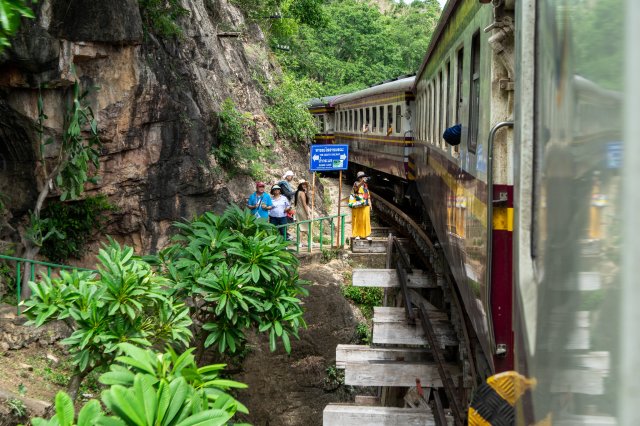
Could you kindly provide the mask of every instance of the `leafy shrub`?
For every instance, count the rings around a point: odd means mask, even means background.
[[[189,15],[189,11],[181,6],[180,0],[139,0],[140,12],[146,31],[153,32],[164,37],[178,37],[182,36],[182,29],[176,23],[178,18]]]
[[[230,352],[234,353],[245,343],[245,329],[255,327],[261,332],[268,332],[272,351],[276,350],[276,342],[279,338],[287,352],[291,351],[290,336],[298,337],[298,328],[306,326],[302,317],[303,311],[298,296],[306,293],[298,276],[297,269],[299,262],[293,254],[285,250],[288,244],[280,235],[275,227],[263,220],[257,219],[248,211],[232,205],[221,217],[208,212],[190,222],[174,224],[180,232],[175,238],[176,244],[161,252],[159,258],[174,290],[174,295],[180,299],[193,298],[191,314],[196,324],[203,324],[199,331],[197,341],[207,347],[216,344],[220,353]]]
[[[235,381],[219,379],[217,374],[225,365],[211,365],[200,368],[196,365],[190,349],[179,356],[172,350],[161,354],[125,343],[120,345],[120,350],[127,355],[116,358],[118,364],[111,365],[111,370],[100,377],[101,382],[111,387],[102,394],[102,403],[113,416],[108,417],[103,411],[98,401],[92,399],[82,407],[76,419],[72,399],[63,392],[58,393],[55,399],[55,408],[56,414],[50,421],[38,418],[31,420],[34,426],[124,426],[132,425],[183,426],[203,425],[218,426],[225,425],[237,412],[248,413],[247,408],[226,392],[229,388],[246,388],[244,384]]]
[[[373,307],[382,305],[383,290],[379,288],[369,287],[359,287],[348,285],[343,287],[343,295],[348,299],[355,303],[359,307],[366,318],[371,318],[373,314]]]
[[[315,122],[312,115],[308,111],[306,104],[309,100],[317,95],[317,83],[308,79],[296,78],[285,73],[274,88],[266,88],[266,95],[270,102],[265,111],[276,127],[278,133],[281,137],[290,139],[295,142],[302,142],[313,137],[317,130]]]
[[[86,243],[93,232],[102,229],[104,225],[106,212],[117,210],[114,206],[110,204],[104,194],[96,197],[88,197],[83,200],[67,203],[55,202],[48,205],[41,211],[41,220],[45,220],[45,232],[53,229],[57,230],[42,243],[41,253],[54,262],[63,262],[72,257],[80,257]]]
[[[356,336],[360,343],[368,345],[372,342],[372,335],[371,330],[368,324],[364,322],[360,322],[356,327]]]
[[[43,277],[39,283],[29,282],[33,295],[26,303],[25,313],[32,324],[38,327],[52,320],[65,320],[73,331],[70,337],[61,342],[69,347],[75,367],[74,374],[77,380],[72,379],[69,385],[74,396],[83,378],[94,369],[107,367],[121,351],[118,345],[124,341],[141,346],[150,346],[169,342],[187,345],[191,335],[188,308],[168,294],[167,280],[154,274],[149,264],[133,257],[133,248],[121,247],[112,240],[109,246],[104,245],[98,256],[99,261],[98,274],[88,271],[60,272],[60,278]]]
[[[245,128],[253,124],[245,114],[238,110],[232,99],[228,98],[222,102],[218,118],[219,124],[217,135],[218,143],[218,147],[213,150],[215,156],[218,161],[223,167],[228,168],[235,166],[238,160],[238,149],[247,142],[247,138],[245,134]]]

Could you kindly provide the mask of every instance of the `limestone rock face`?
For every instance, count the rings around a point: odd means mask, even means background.
[[[244,21],[242,14],[225,0],[183,0],[182,5],[190,13],[178,21],[184,35],[175,41],[144,32],[137,0],[114,0],[106,2],[91,0],[45,0],[37,4],[37,18],[24,24],[12,47],[0,60],[0,190],[7,198],[14,217],[23,216],[32,204],[37,188],[33,183],[38,139],[33,124],[38,115],[37,104],[38,94],[42,93],[48,133],[57,134],[61,132],[68,91],[76,78],[84,88],[97,87],[88,97],[99,122],[102,150],[99,184],[88,188],[88,195],[105,194],[119,209],[109,220],[107,233],[145,253],[154,252],[166,244],[170,223],[209,210],[220,212],[231,202],[239,202],[253,190],[249,177],[239,177],[228,183],[221,182],[212,150],[216,145],[217,112],[222,101],[230,96],[240,108],[256,117],[255,144],[265,143],[260,138],[270,126],[263,113],[263,100],[252,76],[257,74],[269,80],[274,68],[259,27]],[[231,28],[242,32],[239,38],[216,37],[218,33]],[[21,191],[10,191],[17,185]]]

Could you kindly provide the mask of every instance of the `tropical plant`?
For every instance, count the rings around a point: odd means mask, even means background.
[[[139,0],[140,13],[146,32],[152,32],[163,37],[181,37],[183,33],[176,21],[181,17],[189,15],[189,11],[182,7],[180,0]]]
[[[281,340],[287,353],[291,350],[290,336],[298,337],[298,329],[306,325],[302,317],[303,311],[298,295],[307,294],[297,273],[298,259],[286,249],[288,243],[282,238],[275,227],[262,220],[258,220],[247,210],[232,205],[222,216],[206,213],[189,222],[175,224],[179,232],[175,237],[175,244],[159,254],[158,259],[178,299],[191,298],[193,302],[191,312],[195,324],[201,324],[196,333],[200,357],[205,347],[216,345],[220,353],[230,352],[234,353],[244,345],[246,329],[256,327],[260,332],[269,332],[271,351],[275,350],[277,340]]]
[[[9,39],[17,32],[20,25],[21,17],[32,19],[35,17],[31,9],[28,5],[27,0],[0,0],[0,53],[2,53],[4,49],[10,47],[10,43]]]
[[[189,328],[191,324],[188,308],[174,299],[167,290],[167,280],[155,274],[149,264],[133,256],[133,248],[122,247],[112,240],[109,245],[103,245],[98,256],[100,263],[97,273],[84,271],[60,272],[60,278],[51,279],[45,276],[40,282],[29,282],[34,296],[25,302],[26,308],[25,313],[36,328],[52,320],[64,320],[73,331],[70,337],[62,341],[70,350],[75,369],[69,384],[69,392],[74,398],[84,377],[96,368],[106,368],[121,351],[119,343],[127,342],[140,346],[149,346],[167,343],[187,345],[192,335]]]
[[[248,413],[246,407],[226,392],[231,388],[247,388],[243,383],[218,378],[218,373],[225,365],[209,365],[198,369],[190,349],[178,356],[172,349],[162,354],[149,350],[144,350],[124,342],[119,348],[124,355],[116,358],[111,370],[100,377],[102,383],[110,387],[102,393],[102,402],[112,416],[106,416],[97,400],[91,400],[82,407],[76,419],[72,399],[64,392],[58,393],[55,400],[55,414],[51,420],[37,418],[32,420],[33,426],[194,426],[199,425],[218,426],[225,425],[237,412]]]
[[[59,139],[47,135],[45,123],[48,118],[44,111],[44,104],[42,96],[38,97],[37,105],[39,114],[36,125],[36,130],[39,135],[38,163],[42,166],[36,169],[36,177],[41,188],[31,214],[30,223],[22,233],[22,242],[25,248],[23,258],[34,259],[47,239],[57,233],[61,237],[61,233],[43,222],[41,211],[45,200],[53,189],[59,191],[61,201],[78,198],[84,190],[85,183],[97,183],[95,173],[99,165],[99,149],[98,125],[92,110],[87,101],[88,91],[81,91],[79,82],[75,81],[69,96],[68,103],[64,116],[62,135]],[[22,298],[29,298],[28,274],[25,274]],[[45,148],[49,145],[55,146],[54,155],[45,155]]]

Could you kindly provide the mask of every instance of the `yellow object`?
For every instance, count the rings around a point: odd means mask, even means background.
[[[536,379],[529,379],[514,371],[508,371],[489,377],[487,380],[487,384],[493,388],[499,395],[511,405],[514,406],[516,402],[522,395],[527,390],[535,387],[537,383]]]
[[[512,232],[513,230],[513,208],[503,207],[495,207],[493,211],[493,230],[504,230]]]
[[[366,207],[355,208],[351,209],[352,215],[352,236],[357,237],[366,238],[371,234],[370,213],[370,206],[364,206]]]
[[[536,383],[536,379],[529,379],[514,371],[508,371],[489,377],[486,382],[477,389],[468,411],[468,425],[473,426],[490,426],[494,424],[512,424],[515,420],[515,413],[514,406],[519,398],[529,389],[535,387]]]

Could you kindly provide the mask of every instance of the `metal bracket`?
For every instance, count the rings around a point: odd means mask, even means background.
[[[505,191],[500,191],[498,194],[498,199],[496,199],[492,200],[493,204],[499,204],[508,202],[508,193]]]
[[[507,351],[508,347],[506,344],[497,344],[495,352],[495,355],[499,357],[504,357],[507,355]]]

